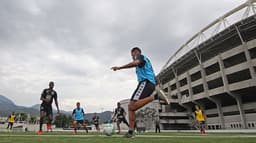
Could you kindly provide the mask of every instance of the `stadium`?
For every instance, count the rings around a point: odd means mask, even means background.
[[[193,108],[196,103],[203,108],[207,117],[207,125],[209,130],[228,129],[251,129],[256,128],[256,76],[256,17],[255,0],[250,0],[245,3],[233,9],[208,25],[196,34],[183,45],[167,62],[157,76],[159,86],[167,93],[171,103],[170,105],[161,105],[160,122],[163,129],[194,129]]]

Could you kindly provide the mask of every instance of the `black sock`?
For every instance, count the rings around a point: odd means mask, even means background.
[[[134,129],[133,131],[133,129],[129,129],[128,132],[129,134],[133,134]]]
[[[42,123],[40,123],[40,127],[39,130],[42,131]]]
[[[158,100],[159,99],[158,94],[155,94],[154,96],[154,100]]]
[[[88,130],[87,127],[84,127],[85,130],[88,134]]]
[[[43,119],[44,118],[40,118],[39,125],[39,130],[42,131]]]

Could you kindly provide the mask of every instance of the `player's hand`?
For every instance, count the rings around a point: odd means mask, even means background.
[[[116,71],[122,69],[120,67],[114,66],[116,67],[112,67],[111,70]]]

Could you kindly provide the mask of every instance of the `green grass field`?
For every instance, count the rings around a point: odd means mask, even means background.
[[[206,135],[202,136],[196,133],[163,133],[159,134],[151,133],[145,133],[136,135],[136,137],[131,139],[124,138],[120,135],[114,135],[110,137],[101,134],[93,133],[85,134],[87,133],[80,133],[77,135],[73,135],[69,132],[61,132],[45,133],[40,136],[33,132],[21,133],[23,132],[0,132],[0,143],[256,143],[256,134],[239,134],[217,133],[210,133]]]

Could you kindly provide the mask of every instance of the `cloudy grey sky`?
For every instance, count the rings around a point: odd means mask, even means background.
[[[157,74],[169,57],[185,42],[194,34],[202,28],[226,12],[244,2],[245,0],[170,0],[0,0],[0,94],[5,95],[19,105],[28,106],[40,103],[40,95],[43,89],[47,87],[50,80],[55,81],[61,109],[70,110],[74,107],[76,101],[80,101],[83,106],[86,106],[87,112],[99,112],[102,110],[112,110],[116,106],[116,102],[130,97],[137,84],[134,69],[115,72],[110,71],[110,67],[116,65],[121,65],[131,61],[130,53],[130,49],[135,46],[141,47],[144,54],[150,58]]]

